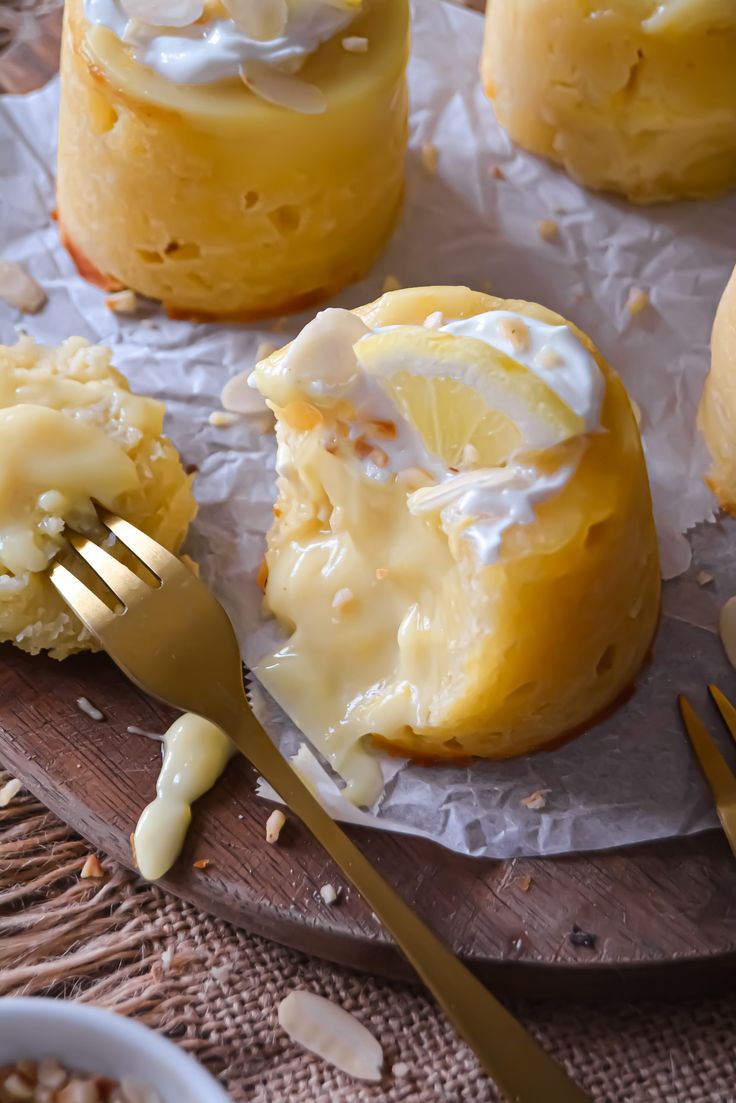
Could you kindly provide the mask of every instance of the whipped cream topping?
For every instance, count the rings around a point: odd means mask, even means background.
[[[289,16],[283,35],[268,41],[257,41],[243,32],[232,18],[210,18],[181,27],[156,26],[128,18],[122,0],[84,0],[85,15],[90,23],[106,27],[131,48],[136,61],[150,68],[175,83],[190,84],[205,84],[231,78],[238,78],[247,62],[256,62],[291,73],[298,71],[308,57],[323,44],[348,27],[359,12],[354,8],[345,8],[325,0],[289,0]]]
[[[319,314],[292,343],[280,364],[278,381],[270,374],[268,387],[278,403],[291,401],[299,396],[324,401],[348,400],[356,414],[350,436],[370,435],[370,423],[394,422],[396,437],[375,439],[381,462],[377,464],[370,453],[362,460],[366,476],[381,482],[413,472],[419,476],[407,499],[410,512],[416,515],[436,513],[452,544],[459,539],[469,542],[479,563],[489,566],[499,560],[504,533],[513,525],[533,523],[538,505],[561,491],[574,475],[578,462],[567,453],[566,462],[555,470],[541,471],[522,454],[529,447],[528,443],[502,467],[488,468],[469,463],[464,471],[449,470],[440,458],[429,453],[419,433],[403,417],[377,377],[360,368],[360,341],[373,332],[350,312],[332,309]],[[440,332],[481,340],[526,366],[581,418],[585,432],[598,432],[606,382],[593,356],[567,325],[553,325],[511,311],[491,311],[466,319],[447,321],[431,315],[426,324]],[[288,476],[292,460],[288,444],[281,440],[277,457],[277,472]],[[249,381],[255,387],[257,372]]]

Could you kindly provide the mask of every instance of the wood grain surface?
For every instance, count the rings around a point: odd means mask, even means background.
[[[736,866],[720,833],[608,853],[505,862],[484,861],[455,855],[420,840],[357,829],[352,834],[386,876],[454,949],[498,988],[520,994],[560,998],[677,995],[731,986],[736,972]],[[134,690],[105,658],[85,656],[60,664],[0,647],[0,757],[49,807],[101,849],[130,866],[129,836],[141,807],[152,796],[160,752],[157,743],[126,732],[128,724],[161,731],[172,715]],[[254,773],[242,759],[234,761],[219,786],[196,805],[194,824],[184,854],[164,886],[205,909],[277,941],[337,962],[394,977],[410,976],[409,968],[360,898],[344,888],[328,857],[292,817],[276,847],[265,844],[264,825],[269,806],[254,797]],[[0,90],[22,92],[42,84],[58,64],[59,13],[38,16],[36,37],[0,53]],[[92,721],[75,703],[86,695],[106,713],[104,722]],[[337,906],[327,907],[318,890],[328,881],[343,889]],[[209,859],[206,870],[194,869],[194,860]],[[482,0],[473,0],[465,6],[482,7]]]
[[[736,865],[720,833],[608,853],[502,862],[465,858],[420,840],[356,828],[350,832],[383,873],[453,949],[498,988],[524,995],[585,998],[693,993],[730,985],[736,975]],[[152,797],[161,752],[158,743],[126,731],[129,724],[161,732],[174,715],[133,688],[104,656],[81,656],[60,664],[44,657],[29,657],[8,646],[0,648],[0,758],[49,807],[102,850],[131,866],[129,837],[141,808]],[[345,886],[325,853],[292,816],[276,847],[265,843],[264,825],[271,806],[254,797],[254,771],[241,759],[236,759],[217,788],[199,802],[185,852],[164,886],[207,910],[281,943],[343,964],[393,977],[409,977],[409,968],[363,901]],[[92,721],[76,704],[85,695],[105,713],[103,722]],[[342,890],[338,904],[328,908],[318,891],[327,882]],[[200,858],[210,862],[204,871],[193,867]]]

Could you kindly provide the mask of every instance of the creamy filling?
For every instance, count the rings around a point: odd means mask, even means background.
[[[192,714],[186,714],[173,723],[163,737],[163,763],[157,782],[155,799],[142,811],[133,838],[134,857],[141,873],[147,880],[157,880],[165,875],[180,855],[192,817],[192,804],[215,784],[234,752],[234,746],[222,730],[202,718]]]
[[[533,525],[540,505],[561,492],[575,474],[587,433],[599,431],[605,382],[593,357],[568,326],[553,326],[519,314],[493,311],[465,320],[427,319],[426,325],[440,334],[482,342],[528,368],[575,416],[576,429],[559,460],[536,460],[522,431],[535,435],[548,423],[543,411],[531,409],[525,419],[522,400],[505,395],[501,381],[487,382],[480,367],[470,373],[480,404],[508,401],[521,422],[522,443],[500,466],[483,466],[469,447],[458,470],[433,452],[393,399],[388,381],[398,365],[390,360],[363,362],[373,335],[402,331],[406,327],[372,330],[348,311],[326,310],[316,317],[286,351],[251,376],[277,413],[279,504],[269,557],[268,607],[284,626],[293,626],[288,642],[260,663],[256,675],[347,783],[346,795],[357,804],[371,804],[382,791],[379,763],[364,746],[364,736],[377,733],[400,743],[401,729],[430,729],[462,674],[446,668],[448,656],[465,654],[473,645],[477,624],[494,614],[473,607],[474,577],[502,560],[504,534],[513,526]],[[458,366],[440,356],[422,362],[422,375],[444,378]]]
[[[325,0],[289,0],[288,20],[282,34],[268,41],[258,41],[248,36],[231,17],[209,17],[182,27],[161,27],[128,18],[122,0],[84,0],[85,15],[90,23],[106,27],[131,48],[135,60],[175,83],[190,84],[205,84],[239,76],[245,63],[255,62],[292,73],[299,70],[307,58],[323,44],[348,27],[361,9],[354,4],[342,4]]]

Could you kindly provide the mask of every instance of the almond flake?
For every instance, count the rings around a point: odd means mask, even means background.
[[[271,41],[281,36],[285,30],[289,14],[287,0],[222,0],[222,4],[239,29],[250,38],[259,42]]]
[[[192,862],[193,868],[199,870],[206,870],[211,863],[209,859],[200,859]]]
[[[634,287],[630,289],[626,303],[626,307],[630,315],[634,317],[641,313],[649,306],[650,302],[649,294],[644,289]]]
[[[358,53],[367,53],[369,46],[369,41],[366,37],[358,36],[348,36],[342,39],[342,46],[347,52]]]
[[[332,905],[337,902],[338,894],[333,885],[328,883],[322,886],[319,891],[321,897],[325,904]]]
[[[281,832],[286,822],[285,814],[279,809],[275,809],[270,814],[266,822],[265,836],[267,843],[274,844],[278,841]]]
[[[10,305],[23,313],[35,314],[47,303],[47,297],[42,287],[25,270],[20,264],[13,262],[0,260],[0,298]]]
[[[221,394],[221,402],[226,412],[240,414],[246,416],[254,416],[269,415],[269,410],[263,397],[258,390],[248,384],[252,372],[248,369],[231,378],[225,385]]]
[[[698,585],[702,587],[707,585],[714,580],[714,576],[710,573],[706,571],[700,571],[696,577],[696,581]]]
[[[498,166],[493,166],[489,171],[492,178],[498,180],[505,180],[505,175],[502,169]]]
[[[440,328],[444,322],[444,316],[442,311],[436,311],[429,314],[425,319],[423,324],[425,328],[434,329]]]
[[[529,346],[529,332],[527,326],[519,319],[514,319],[506,317],[500,320],[498,324],[499,331],[503,338],[509,342],[515,352],[525,352]]]
[[[410,1073],[409,1065],[404,1062],[397,1062],[391,1067],[391,1072],[394,1077],[399,1079],[404,1078]]]
[[[557,351],[549,345],[544,345],[535,356],[534,363],[546,370],[554,369],[562,364],[562,359]]]
[[[422,145],[421,152],[421,159],[423,167],[427,174],[432,176],[436,174],[437,170],[439,155],[439,151],[433,143],[427,142]]]
[[[381,1080],[383,1061],[383,1050],[377,1039],[356,1019],[340,1006],[318,995],[302,990],[295,990],[282,1000],[278,1008],[278,1021],[291,1040],[319,1056],[340,1070],[356,1078],[375,1082]]]
[[[552,790],[548,788],[544,788],[535,791],[521,799],[520,803],[531,810],[540,811],[546,807],[547,801],[547,796]]]
[[[529,891],[531,887],[532,882],[532,878],[527,875],[525,876],[521,876],[517,878],[516,883],[520,890],[525,893]]]
[[[79,697],[76,702],[78,709],[92,719],[99,722],[104,720],[104,714],[85,697]]]
[[[198,21],[202,16],[204,9],[203,0],[120,0],[121,6],[125,15],[129,18],[150,26],[165,27],[186,27]]]
[[[22,782],[18,779],[12,777],[0,790],[0,808],[7,807],[22,788]]]
[[[133,290],[127,289],[112,293],[105,298],[105,306],[111,311],[117,314],[126,315],[132,315],[136,313],[138,306],[138,301],[136,293]]]
[[[249,61],[239,69],[241,80],[254,94],[265,101],[301,114],[312,115],[323,114],[326,109],[326,100],[324,94],[318,87],[289,74],[280,71],[261,62]]]
[[[85,861],[80,874],[80,879],[99,879],[105,877],[105,873],[103,868],[96,855],[90,854]]]
[[[559,234],[559,226],[557,221],[553,219],[542,219],[537,224],[537,229],[540,237],[546,241],[552,241],[558,238]]]
[[[209,424],[217,428],[228,428],[235,424],[240,420],[237,414],[223,410],[217,410],[210,413],[208,420]]]

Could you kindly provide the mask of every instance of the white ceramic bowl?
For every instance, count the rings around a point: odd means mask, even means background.
[[[156,1089],[163,1103],[229,1103],[229,1098],[210,1075],[192,1058],[174,1044],[140,1024],[124,1017],[98,1008],[62,1000],[39,998],[2,998],[0,1002],[0,1064],[49,1056],[57,1057],[68,1067],[117,1079],[130,1075]]]

